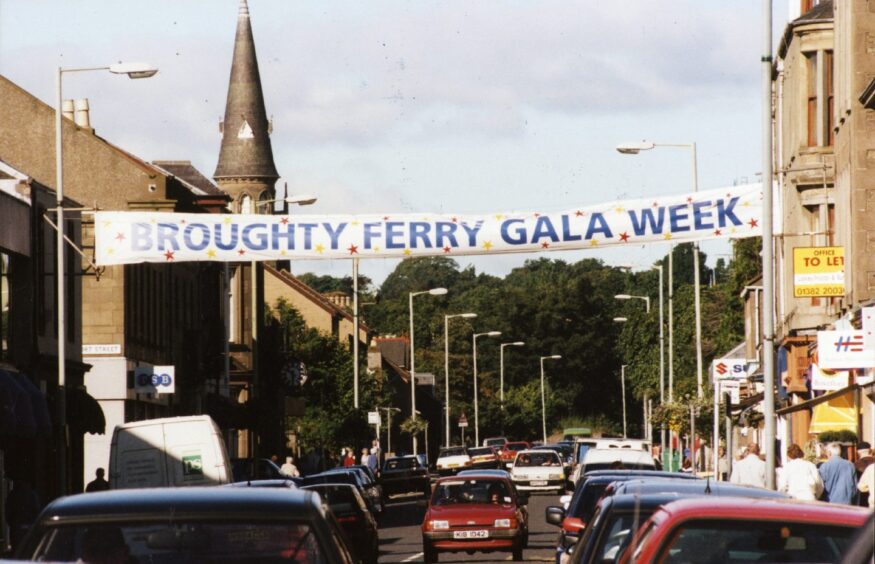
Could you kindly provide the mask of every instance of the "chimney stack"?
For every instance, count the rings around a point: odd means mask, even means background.
[[[67,119],[74,121],[74,103],[72,99],[63,100],[62,107],[62,116]]]
[[[88,98],[83,98],[74,100],[75,122],[78,127],[91,130]]]

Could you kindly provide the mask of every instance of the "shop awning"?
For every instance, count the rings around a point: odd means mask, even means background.
[[[37,437],[50,437],[52,432],[51,422],[45,396],[26,375],[12,369],[0,367],[0,434],[7,436],[31,439]]]
[[[813,407],[811,422],[809,428],[809,434],[817,434],[829,430],[845,430],[857,431],[857,415],[854,398],[854,391],[850,390],[843,394],[832,398],[818,404]]]
[[[67,418],[72,432],[79,434],[89,433],[94,434],[104,434],[106,427],[105,416],[97,400],[90,395],[83,389],[70,386],[67,390]]]

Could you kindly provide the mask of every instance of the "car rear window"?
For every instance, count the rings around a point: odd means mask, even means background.
[[[523,443],[510,443],[505,446],[506,450],[515,451],[519,451],[527,449],[527,445]]]
[[[32,560],[100,562],[148,562],[156,564],[190,562],[249,562],[257,560],[279,560],[304,563],[327,562],[328,558],[315,533],[307,523],[285,524],[238,522],[177,522],[170,524],[153,524],[127,523],[110,525],[62,526],[46,529],[36,553],[27,555]]]
[[[415,459],[411,458],[405,459],[394,459],[387,461],[385,465],[385,469],[390,470],[399,470],[416,468],[418,466]]]
[[[622,463],[618,465],[616,461],[612,462],[596,463],[585,464],[584,473],[601,470],[655,470],[655,466],[653,464],[631,463]]]
[[[442,457],[460,456],[464,456],[468,454],[464,447],[457,447],[451,448],[441,450],[439,454],[439,458]]]
[[[657,561],[667,563],[742,562],[787,562],[808,563],[837,561],[848,546],[856,529],[851,527],[832,526],[819,524],[801,524],[785,522],[767,522],[750,519],[745,521],[731,520],[702,520],[685,523],[672,534],[670,541],[663,549]]]
[[[512,499],[506,483],[502,480],[494,479],[459,479],[441,482],[436,486],[432,496],[431,504],[437,506],[468,504],[511,503]]]
[[[468,455],[472,456],[492,455],[494,452],[491,447],[483,447],[479,448],[472,448],[468,449]]]

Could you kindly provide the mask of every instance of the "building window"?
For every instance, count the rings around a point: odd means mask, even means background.
[[[834,91],[833,86],[833,53],[829,51],[806,52],[807,82],[807,109],[807,143],[808,147],[825,146],[832,146],[834,141],[833,122]]]

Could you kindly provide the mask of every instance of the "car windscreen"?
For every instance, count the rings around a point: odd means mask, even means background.
[[[46,529],[36,553],[26,555],[27,559],[49,561],[181,563],[186,562],[243,562],[279,560],[306,563],[327,562],[329,557],[322,548],[314,531],[305,523],[238,522],[232,521],[215,522],[179,521],[172,523],[115,523],[111,525],[88,524],[51,527]]]
[[[839,561],[857,528],[814,524],[798,524],[785,521],[769,522],[750,520],[702,520],[687,522],[671,535],[671,540],[663,549],[663,555],[656,560],[667,563],[698,562],[789,562],[806,563]]]
[[[456,447],[450,448],[442,449],[439,454],[439,458],[455,456],[466,456],[468,453],[464,447]]]
[[[585,473],[600,470],[653,470],[655,469],[653,464],[639,463],[629,463],[614,461],[612,462],[594,463],[586,464],[585,469]]]
[[[487,439],[485,442],[486,446],[493,447],[498,446],[502,446],[506,443],[505,439]]]
[[[417,461],[412,458],[405,458],[401,459],[392,459],[386,462],[385,465],[384,470],[397,470],[412,469],[417,467]]]
[[[519,451],[524,450],[528,448],[526,444],[522,443],[516,443],[518,444],[510,443],[506,445],[505,450],[515,451]]]
[[[593,562],[619,562],[633,537],[633,533],[653,514],[653,508],[634,512],[612,513],[602,525],[602,530],[598,540],[598,545],[592,548],[591,553],[594,557]]]
[[[551,466],[561,466],[561,462],[557,454],[551,450],[544,450],[542,451],[534,451],[518,455],[514,465],[516,467],[528,467]]]
[[[609,483],[605,481],[587,481],[570,502],[567,515],[571,517],[579,518],[585,522],[588,522],[598,502],[604,493]]]
[[[469,456],[479,456],[490,455],[494,454],[493,448],[489,447],[482,447],[480,448],[471,448],[467,451]]]
[[[492,479],[471,479],[465,480],[460,479],[441,482],[435,487],[431,500],[431,504],[437,506],[468,504],[498,504],[511,503],[512,499],[506,483],[502,480]]]

